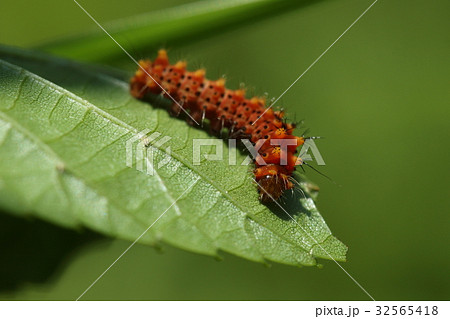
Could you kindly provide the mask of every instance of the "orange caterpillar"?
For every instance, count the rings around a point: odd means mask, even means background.
[[[136,98],[143,99],[147,93],[160,94],[177,102],[173,104],[172,109],[173,114],[181,114],[180,105],[197,122],[202,122],[205,118],[209,120],[210,128],[213,133],[218,134],[223,128],[227,128],[229,132],[229,138],[248,139],[256,146],[257,153],[254,172],[261,201],[277,200],[285,191],[294,187],[292,175],[296,165],[302,165],[302,159],[294,155],[298,147],[304,143],[305,138],[292,135],[295,125],[287,123],[283,120],[284,112],[266,109],[264,99],[254,97],[250,99],[245,98],[244,90],[230,90],[226,88],[224,79],[212,81],[205,78],[205,71],[201,69],[193,72],[186,71],[186,63],[180,61],[173,65],[170,64],[165,50],[160,50],[156,59],[152,62],[148,60],[140,60],[140,67],[131,80],[130,87],[131,94]]]

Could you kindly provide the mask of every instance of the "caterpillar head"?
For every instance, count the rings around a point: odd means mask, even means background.
[[[266,175],[260,179],[257,183],[258,183],[258,189],[260,200],[263,202],[268,202],[276,200],[280,198],[283,193],[287,188],[282,178],[278,177],[278,175]]]
[[[268,202],[278,200],[286,190],[294,187],[293,183],[289,181],[289,177],[281,170],[283,170],[281,166],[272,164],[266,166],[260,167],[255,170],[256,179],[258,186],[259,197],[262,202]]]

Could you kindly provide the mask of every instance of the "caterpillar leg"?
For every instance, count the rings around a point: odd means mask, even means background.
[[[182,111],[182,103],[176,104],[178,103],[173,103],[169,111],[170,115],[175,117],[179,117]]]

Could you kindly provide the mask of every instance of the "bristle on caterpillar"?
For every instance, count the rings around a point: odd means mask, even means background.
[[[304,138],[292,135],[296,124],[286,123],[283,112],[265,108],[265,99],[256,97],[247,99],[243,89],[233,90],[225,88],[225,79],[211,80],[205,79],[205,71],[201,69],[193,72],[186,71],[186,62],[180,61],[171,65],[165,50],[160,50],[157,57],[154,61],[146,60],[139,61],[140,67],[132,78],[130,84],[130,92],[136,99],[143,99],[147,93],[170,95],[171,99],[175,100],[171,110],[173,114],[181,114],[180,105],[197,123],[202,123],[205,119],[209,120],[209,125],[212,132],[217,135],[226,127],[229,131],[228,138],[249,139],[253,144],[258,146],[254,172],[255,179],[257,183],[260,200],[266,202],[279,199],[286,190],[294,188],[292,177],[295,166],[303,163],[301,159],[295,155],[297,148],[304,144]]]

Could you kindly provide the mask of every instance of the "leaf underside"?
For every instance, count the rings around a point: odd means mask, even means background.
[[[136,100],[128,94],[128,82],[90,67],[36,53],[0,47],[0,174],[0,208],[16,215],[32,215],[59,225],[72,228],[87,227],[107,235],[135,241],[164,211],[168,211],[140,238],[139,243],[157,245],[161,241],[189,251],[215,256],[221,250],[258,262],[272,261],[292,265],[316,265],[316,257],[344,261],[347,247],[334,237],[317,209],[306,181],[300,181],[305,195],[287,196],[283,205],[295,221],[274,205],[265,206],[259,203],[255,185],[251,182],[251,166],[228,166],[227,147],[224,140],[225,159],[221,161],[206,161],[203,157],[201,166],[193,165],[192,145],[194,139],[211,138],[205,131],[190,126],[180,119],[170,117],[167,111]],[[155,175],[148,175],[126,165],[126,141],[145,129],[172,138],[161,147],[152,142],[149,146],[154,155],[155,162],[170,157],[169,163],[161,168],[155,167]],[[247,158],[245,153],[237,152],[237,164]],[[202,147],[202,154],[215,152],[214,147]]]

